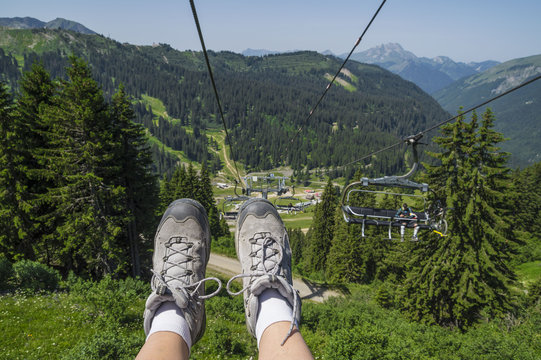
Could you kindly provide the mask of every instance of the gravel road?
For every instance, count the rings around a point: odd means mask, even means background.
[[[340,296],[339,292],[327,289],[319,285],[314,284],[304,279],[294,277],[293,281],[293,285],[296,290],[298,290],[302,300],[309,300],[317,302],[322,302],[332,296]],[[221,255],[211,253],[208,265],[209,268],[229,276],[233,276],[237,274],[241,273],[241,267],[238,260]]]

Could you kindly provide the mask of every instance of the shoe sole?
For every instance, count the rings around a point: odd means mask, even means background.
[[[240,208],[237,223],[237,229],[241,227],[247,215],[251,214],[259,218],[263,217],[270,212],[277,217],[281,222],[281,219],[276,209],[273,204],[269,201],[265,199],[259,198],[253,198],[246,201]],[[246,213],[246,209],[251,205],[256,203],[263,205],[254,208],[250,213]]]
[[[160,231],[163,224],[168,217],[172,216],[176,221],[181,222],[189,217],[193,217],[197,221],[204,230],[206,228],[209,235],[207,246],[208,249],[205,263],[208,264],[210,253],[211,244],[210,227],[207,214],[205,208],[198,201],[187,198],[181,198],[183,199],[178,199],[170,203],[161,220],[156,233],[157,235]],[[179,205],[190,205],[188,206],[177,206]]]

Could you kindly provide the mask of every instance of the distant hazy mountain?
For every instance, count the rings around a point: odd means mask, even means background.
[[[59,29],[70,30],[85,34],[96,34],[95,32],[87,28],[79,23],[61,18],[57,18],[54,20],[48,22],[44,22],[40,20],[34,18],[28,17],[20,18],[22,17],[15,17],[13,18],[0,18],[0,26],[16,29],[48,28],[49,29]]]
[[[374,64],[378,65],[399,75],[403,78],[413,82],[427,92],[431,94],[441,89],[459,79],[468,76],[478,73],[498,64],[496,61],[487,61],[479,63],[474,62],[470,63],[456,62],[446,56],[441,56],[431,59],[423,57],[419,58],[413,53],[403,49],[400,44],[390,43],[372,48],[363,52],[356,53],[351,56],[351,59],[364,63]],[[343,59],[348,54],[342,54]]]
[[[520,166],[528,165],[541,160],[541,79],[513,93],[495,101],[489,105],[496,115],[496,120],[495,128],[510,139],[502,144],[502,148],[512,153],[512,164]],[[448,111],[456,114],[460,106],[466,109],[476,105],[508,90],[541,73],[541,55],[513,60],[500,64],[482,72],[460,80],[437,92],[432,96]],[[484,109],[477,111],[481,113]]]
[[[245,56],[261,56],[278,54],[281,52],[262,49],[253,49],[249,48],[245,50],[241,53],[241,54]]]
[[[34,18],[28,17],[20,18],[22,17],[16,17],[12,18],[0,18],[0,26],[16,29],[23,29],[40,28],[44,28],[45,22],[39,20]]]
[[[45,28],[70,30],[85,34],[96,34],[95,32],[87,28],[81,24],[73,21],[68,20],[61,18],[57,18],[45,24]]]

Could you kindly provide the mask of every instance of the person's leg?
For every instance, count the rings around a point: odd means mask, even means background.
[[[173,332],[165,331],[157,332],[149,336],[136,358],[136,360],[168,360],[172,359],[185,360],[189,359],[189,347],[181,336]]]
[[[188,359],[191,346],[199,340],[205,331],[206,320],[204,300],[217,294],[221,287],[221,282],[215,278],[205,278],[205,272],[210,252],[210,232],[206,212],[202,205],[191,199],[180,199],[172,203],[163,215],[155,237],[151,286],[153,291],[147,299],[144,316],[144,327],[147,339],[136,359]],[[214,293],[205,296],[204,281],[215,280],[220,285]]]
[[[289,337],[283,345],[280,344],[283,340],[284,334],[288,332],[290,327],[290,322],[284,321],[276,322],[267,327],[262,336],[259,345],[259,360],[272,359],[313,359],[313,357],[301,334],[295,326]]]
[[[244,300],[246,321],[249,332],[258,340],[259,359],[313,359],[309,349],[297,328],[300,320],[301,301],[292,285],[291,262],[291,252],[288,236],[282,221],[273,205],[268,201],[261,199],[253,199],[248,201],[242,206],[238,216],[235,243],[238,257],[241,263],[243,273],[232,278],[227,285],[228,292],[233,295],[244,294]],[[237,278],[243,278],[243,290],[233,294],[229,289],[230,284]]]
[[[413,239],[414,240],[418,240],[418,237],[417,236],[419,228],[417,223],[415,223],[414,226]]]

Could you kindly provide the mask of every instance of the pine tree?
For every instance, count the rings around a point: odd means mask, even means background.
[[[6,254],[11,258],[25,257],[29,258],[33,258],[33,251],[29,243],[23,243],[26,235],[23,230],[24,217],[19,206],[20,183],[17,176],[20,157],[18,154],[19,144],[20,140],[16,131],[14,110],[14,106],[12,98],[4,84],[0,81],[0,251]]]
[[[306,252],[303,256],[305,269],[311,272],[315,272],[324,271],[328,254],[331,247],[335,226],[335,212],[337,204],[337,194],[330,177],[321,197],[321,202],[317,204],[315,211],[312,227]]]
[[[298,228],[290,229],[287,230],[289,237],[292,254],[292,262],[293,266],[301,264],[303,259],[303,250],[306,245],[306,235],[302,231],[302,230]]]
[[[209,220],[210,229],[213,236],[215,238],[225,235],[227,235],[222,231],[222,227],[220,222],[219,213],[214,200],[214,196],[212,187],[210,179],[210,175],[207,167],[206,162],[203,162],[201,171],[199,177],[199,181],[197,184],[197,194],[196,198],[205,208],[207,212]]]
[[[179,189],[182,193],[177,198],[183,197],[188,198],[197,198],[198,184],[199,179],[197,175],[196,171],[192,163],[189,163],[186,171],[186,175],[181,181],[179,185]]]
[[[127,244],[129,248],[132,276],[139,276],[141,272],[140,256],[143,246],[142,239],[147,238],[154,229],[155,220],[153,216],[157,202],[157,191],[156,178],[151,173],[152,157],[148,143],[148,139],[142,126],[133,122],[135,115],[122,85],[112,99],[111,110],[111,121],[113,125],[113,141],[114,147],[113,152],[115,156],[112,160],[113,166],[117,166],[117,175],[114,181],[116,185],[124,188],[125,194],[125,204],[119,211],[119,216],[126,216],[127,224],[125,232]],[[124,244],[118,244],[122,249]]]
[[[500,152],[496,144],[504,138],[492,129],[493,116],[489,109],[483,116],[483,121],[480,128],[475,114],[468,125],[461,117],[453,124],[446,125],[442,130],[443,136],[434,140],[443,148],[443,153],[433,154],[442,164],[438,166],[427,166],[430,182],[437,193],[443,194],[452,212],[448,220],[449,226],[448,236],[434,238],[416,251],[409,264],[408,277],[401,291],[402,304],[405,310],[413,317],[424,321],[464,328],[469,326],[482,317],[489,318],[510,311],[512,303],[510,288],[513,283],[513,275],[508,267],[509,253],[508,241],[514,241],[513,233],[506,223],[505,192],[508,171],[505,167],[506,154]]]
[[[513,180],[513,184],[514,196],[511,207],[513,210],[511,224],[515,225],[515,230],[521,241],[516,250],[518,254],[514,261],[521,263],[541,260],[541,189],[539,185],[541,182],[541,162],[540,162],[522,170],[515,171],[512,176]]]
[[[337,209],[335,217],[335,229],[334,234],[327,258],[326,269],[326,278],[330,281],[336,283],[359,282],[366,276],[366,272],[364,268],[364,258],[361,250],[364,244],[368,240],[361,238],[361,232],[358,226],[349,224],[342,220],[342,214],[340,209]]]
[[[32,242],[36,258],[45,262],[50,265],[54,248],[46,236],[54,232],[55,224],[44,221],[46,215],[51,211],[47,204],[37,201],[38,197],[47,192],[47,188],[53,186],[53,183],[43,176],[44,170],[39,160],[42,150],[48,148],[46,135],[50,127],[43,121],[42,116],[43,109],[49,105],[55,92],[55,85],[43,65],[34,63],[29,72],[23,74],[20,84],[21,93],[17,103],[17,131],[24,140],[22,147],[19,151],[21,155],[21,161],[19,174],[20,180],[25,185],[21,187],[20,196],[26,215],[26,225],[22,231],[28,241]]]
[[[51,106],[46,107],[43,117],[52,130],[47,134],[50,148],[45,149],[41,159],[48,171],[47,176],[54,181],[55,187],[50,188],[40,199],[54,208],[47,221],[58,222],[54,236],[61,244],[62,248],[58,254],[60,262],[68,269],[72,269],[78,272],[88,272],[94,275],[124,271],[128,264],[123,257],[123,250],[116,245],[116,237],[126,225],[127,221],[124,213],[119,209],[125,202],[125,189],[114,183],[118,169],[112,161],[114,154],[113,133],[109,115],[109,109],[97,84],[92,78],[90,68],[81,59],[70,58],[71,65],[67,70],[68,80],[62,81],[59,93],[53,97]]]
[[[159,182],[159,204],[156,210],[155,215],[158,217],[162,215],[169,204],[170,203],[169,199],[172,197],[171,192],[171,183],[168,179],[167,174],[164,174]]]

